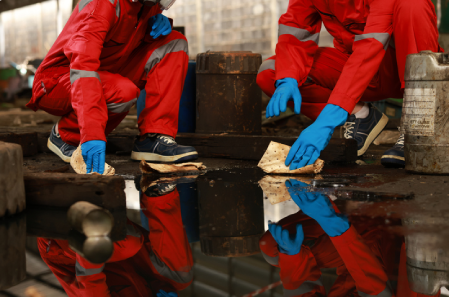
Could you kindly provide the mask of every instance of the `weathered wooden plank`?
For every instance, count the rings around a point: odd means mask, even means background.
[[[17,144],[21,145],[24,157],[34,156],[39,153],[38,135],[34,132],[15,133],[5,132],[0,132],[0,141]]]
[[[112,233],[120,234],[112,239],[120,238],[124,238],[126,233],[126,207],[125,182],[123,178],[118,176],[104,176],[82,175],[67,173],[31,173],[24,176],[27,207],[34,206],[41,206],[63,208],[67,210],[70,206],[79,201],[87,201],[110,211],[114,218],[114,228]]]

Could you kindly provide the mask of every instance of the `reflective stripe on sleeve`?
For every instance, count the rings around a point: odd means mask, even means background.
[[[190,282],[193,278],[193,272],[191,268],[189,272],[179,271],[173,271],[152,252],[151,251],[150,258],[150,259],[157,272],[162,276],[167,278],[177,283],[181,284],[185,284]]]
[[[261,252],[265,260],[271,265],[279,265],[279,256],[273,257],[266,255],[262,250]]]
[[[118,114],[121,113],[128,112],[131,108],[137,101],[137,98],[134,99],[128,102],[122,103],[113,103],[107,104],[107,107],[110,112]]]
[[[89,3],[93,1],[94,0],[81,0],[79,3],[79,12],[81,12],[83,8],[89,4]]]
[[[261,65],[258,72],[259,73],[263,72],[263,71],[271,69],[271,70],[275,70],[275,60],[273,59],[268,59],[270,60],[265,60]]]
[[[152,70],[154,66],[160,62],[168,53],[180,52],[182,51],[186,53],[188,56],[188,44],[186,40],[182,39],[175,39],[177,40],[173,40],[166,44],[158,48],[152,53],[145,66],[145,70],[147,74]]]
[[[279,25],[279,37],[282,35],[291,35],[295,37],[300,41],[303,42],[310,41],[310,40],[317,44],[318,44],[319,40],[319,35],[321,34],[317,33],[313,34],[308,31],[304,29],[282,25],[283,24]]]
[[[354,41],[355,42],[367,39],[372,38],[378,41],[383,45],[385,50],[387,50],[389,44],[390,38],[390,34],[388,33],[367,33],[369,34],[356,35]]]
[[[104,268],[104,264],[103,266],[99,268],[87,269],[83,267],[76,261],[75,269],[76,271],[76,276],[88,276],[97,274],[102,272]]]
[[[298,296],[310,292],[317,286],[323,286],[321,279],[321,278],[315,281],[306,281],[298,288],[294,290],[288,290],[284,288],[284,297],[289,297]]]
[[[100,77],[98,73],[94,71],[89,71],[73,69],[70,69],[70,80],[72,85],[73,85],[75,81],[81,78],[85,78],[94,77],[98,79],[101,83],[101,81]]]

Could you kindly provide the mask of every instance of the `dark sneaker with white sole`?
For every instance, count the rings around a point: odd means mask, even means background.
[[[344,137],[347,139],[356,139],[358,146],[358,156],[363,155],[371,144],[383,130],[389,121],[388,117],[371,104],[369,104],[369,113],[367,117],[362,119],[358,118],[354,115],[350,115],[347,121],[343,127],[345,128]]]
[[[47,142],[47,147],[53,152],[61,158],[64,162],[69,163],[70,163],[71,157],[73,153],[77,148],[77,147],[71,145],[64,142],[56,131],[56,124],[52,129],[50,135],[50,136]]]
[[[404,134],[401,134],[400,137],[394,146],[390,149],[385,152],[381,159],[381,164],[385,166],[385,167],[400,168],[404,168],[405,166],[404,145]]]
[[[146,138],[142,140],[138,136],[134,143],[131,159],[138,161],[144,160],[149,162],[164,163],[180,163],[195,160],[198,158],[198,154],[194,148],[189,146],[182,146],[177,144],[173,137],[160,134],[147,134]]]

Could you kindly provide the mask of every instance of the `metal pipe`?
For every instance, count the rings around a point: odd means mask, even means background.
[[[80,201],[71,206],[67,214],[67,217],[70,224],[74,229],[88,237],[103,236],[107,236],[110,234],[114,224],[114,221],[113,217],[109,211],[101,208],[88,202]]]

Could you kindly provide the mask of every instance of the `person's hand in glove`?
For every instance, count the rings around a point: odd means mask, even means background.
[[[314,123],[304,130],[291,148],[285,162],[285,166],[290,166],[290,170],[294,170],[305,166],[314,164],[320,155],[322,150],[327,146],[336,127],[343,125],[346,121],[349,113],[342,108],[332,104],[327,104]]]
[[[106,142],[99,140],[91,140],[93,141],[88,141],[82,144],[81,145],[82,155],[85,162],[86,166],[87,173],[95,172],[100,174],[104,173],[105,166],[106,146]]]
[[[167,17],[161,14],[158,14],[150,18],[150,25],[152,30],[150,34],[153,39],[157,39],[161,35],[165,36],[169,35],[172,31],[171,23]]]
[[[304,239],[304,234],[303,229],[301,224],[296,225],[296,234],[291,236],[287,229],[283,229],[282,226],[276,224],[269,221],[269,230],[271,234],[277,243],[279,247],[279,252],[289,255],[295,255],[299,253]]]
[[[298,82],[292,78],[284,78],[276,81],[276,90],[271,99],[266,109],[266,118],[274,117],[275,116],[279,116],[281,112],[285,112],[287,109],[287,104],[290,100],[294,100],[294,111],[296,114],[300,114],[302,99],[298,86]]]
[[[174,292],[170,292],[168,293],[161,289],[156,295],[158,297],[178,297],[178,294]]]
[[[286,186],[291,197],[304,213],[316,221],[328,235],[332,237],[339,236],[348,230],[350,226],[349,221],[345,215],[336,213],[328,197],[318,192],[310,192],[308,189],[309,185],[296,180],[291,179],[286,181]]]

